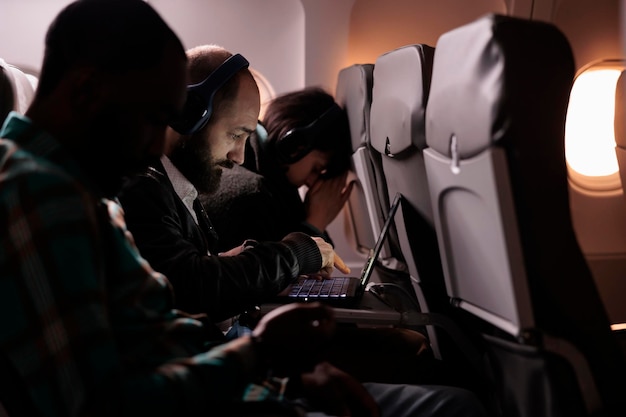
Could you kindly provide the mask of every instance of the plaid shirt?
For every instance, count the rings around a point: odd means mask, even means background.
[[[173,309],[173,297],[169,281],[151,268],[139,254],[124,223],[122,209],[113,201],[104,199],[54,138],[32,125],[28,118],[11,113],[1,133],[0,153],[0,353],[7,356],[21,375],[37,408],[46,416],[74,416],[85,411],[119,416],[124,415],[184,415],[185,411],[205,409],[216,400],[239,399],[244,393],[254,364],[241,360],[255,355],[241,352],[251,347],[242,339],[204,353],[206,330],[201,321]]]

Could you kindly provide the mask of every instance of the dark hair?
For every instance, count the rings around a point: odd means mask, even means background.
[[[271,100],[266,108],[262,123],[267,131],[267,140],[270,149],[292,129],[306,126],[315,121],[335,104],[334,97],[319,87],[309,87],[282,95]],[[338,116],[325,126],[322,132],[316,135],[310,150],[316,150],[330,154],[330,160],[327,169],[327,176],[334,176],[346,171],[350,165],[351,145],[349,125],[346,113],[342,111]]]
[[[44,57],[37,92],[38,96],[49,94],[72,67],[93,66],[100,70],[116,74],[122,74],[128,71],[148,68],[157,65],[166,46],[173,44],[180,50],[181,56],[185,56],[184,47],[177,36],[152,7],[142,0],[77,0],[64,8],[57,16],[50,26],[46,35]]]

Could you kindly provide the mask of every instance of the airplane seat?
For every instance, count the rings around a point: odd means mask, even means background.
[[[348,201],[344,208],[344,218],[348,226],[347,239],[357,253],[361,254],[364,260],[375,244],[386,217],[390,202],[385,191],[380,189],[385,184],[382,172],[380,156],[371,150],[370,137],[370,112],[372,93],[372,79],[374,64],[356,64],[343,68],[338,75],[335,98],[338,103],[347,113],[350,127],[352,150],[352,170],[356,180]],[[397,257],[399,250],[392,248],[393,237],[386,240],[381,253],[380,260],[382,265],[391,270],[404,270],[403,261]],[[392,228],[390,235],[395,233]]]
[[[471,340],[471,335],[462,330],[461,318],[451,304],[446,291],[434,224],[423,155],[426,143],[425,132],[425,113],[429,92],[434,52],[434,48],[424,44],[409,44],[379,55],[374,65],[372,103],[370,118],[372,150],[380,157],[389,200],[399,193],[401,197],[401,203],[394,220],[397,243],[409,274],[405,281],[385,283],[371,289],[396,305],[396,309],[405,313],[406,321],[427,335],[433,355],[454,372],[453,378],[461,384],[474,389],[485,389],[477,380],[487,380],[482,373],[484,366],[480,350],[481,340]]]
[[[0,57],[0,127],[10,111],[16,111],[23,114],[27,109],[34,96],[35,90],[38,79],[32,75],[25,73],[18,68],[8,63]]]
[[[443,34],[436,44],[430,93],[426,114],[426,147],[424,157],[436,230],[443,263],[447,291],[455,306],[476,318],[475,327],[484,339],[501,415],[522,417],[585,416],[623,416],[626,405],[626,360],[618,345],[592,275],[576,238],[570,213],[564,145],[565,117],[575,69],[572,51],[566,37],[552,24],[490,14]]]

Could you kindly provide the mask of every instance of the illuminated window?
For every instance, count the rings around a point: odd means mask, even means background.
[[[249,68],[258,85],[260,94],[261,107],[259,117],[260,120],[262,120],[265,112],[265,109],[269,101],[275,97],[276,95],[275,91],[271,84],[263,74],[253,68]]]
[[[565,129],[565,151],[571,180],[575,184],[588,190],[597,191],[612,191],[620,188],[619,169],[615,153],[614,121],[616,84],[621,72],[625,67],[623,61],[604,61],[590,66],[580,73],[575,80],[571,91]]]

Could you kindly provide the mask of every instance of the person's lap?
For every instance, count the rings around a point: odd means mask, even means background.
[[[486,417],[487,415],[483,407],[474,394],[467,390],[461,388],[435,385],[413,385],[370,383],[363,383],[366,388],[379,404],[382,417]],[[322,412],[306,412],[306,417],[332,417]]]

